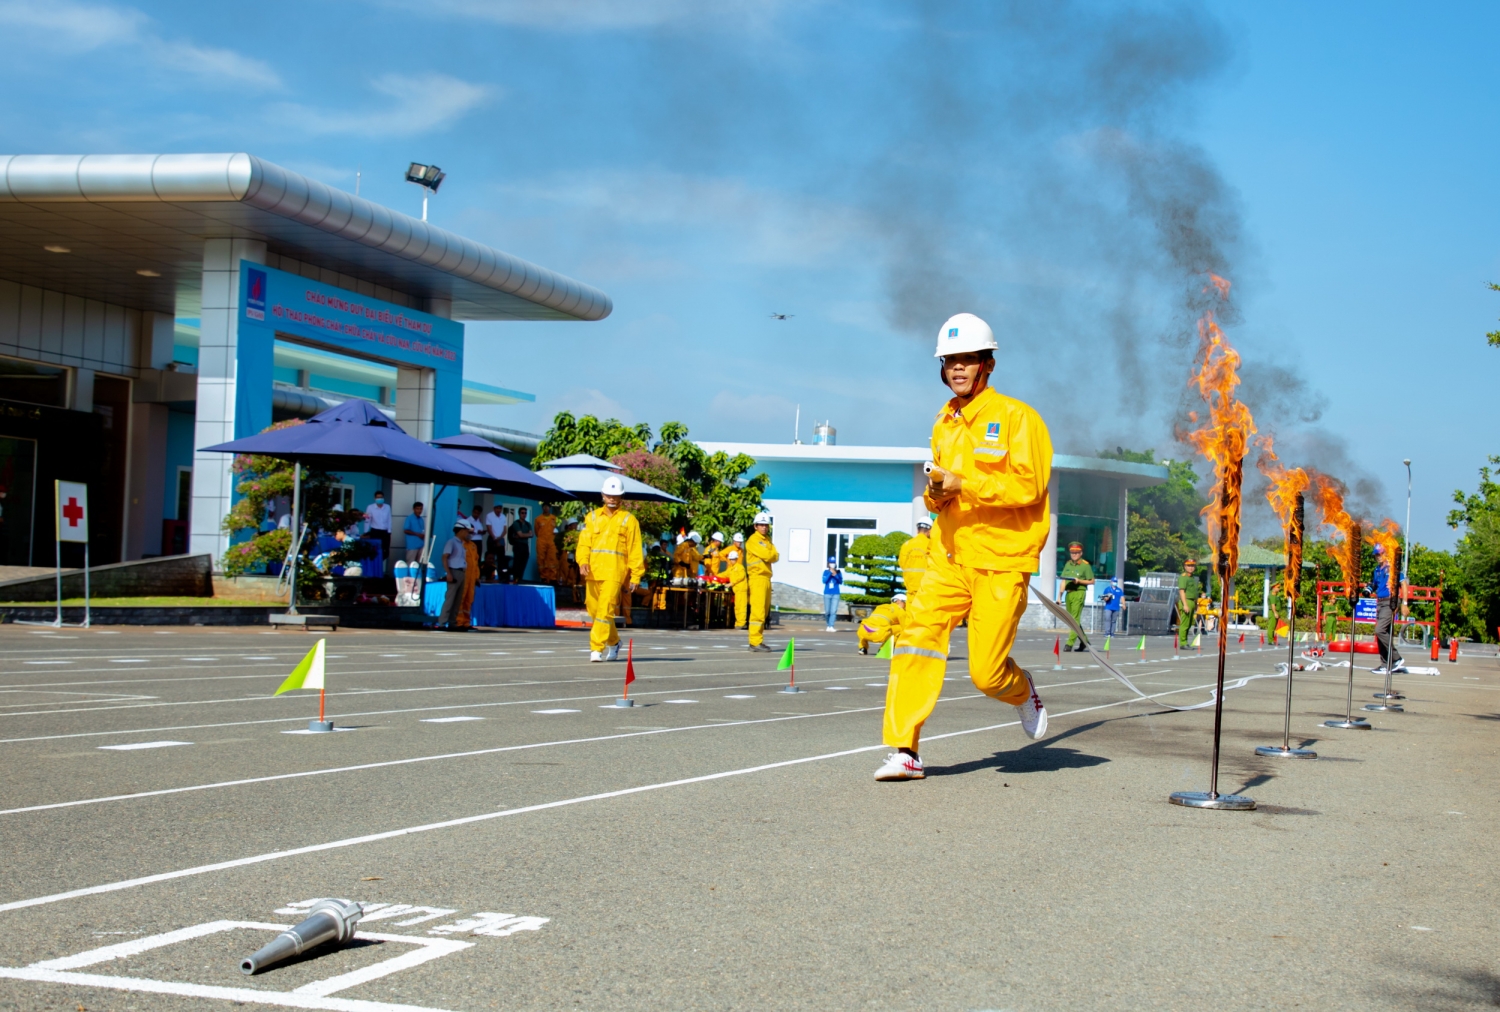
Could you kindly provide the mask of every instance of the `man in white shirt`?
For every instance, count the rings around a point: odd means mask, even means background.
[[[497,572],[502,569],[505,556],[506,533],[509,521],[500,503],[496,502],[490,513],[485,515],[484,522],[488,534],[487,555]]]
[[[373,502],[365,508],[364,512],[370,535],[381,544],[382,567],[390,558],[392,509],[386,502],[382,491],[376,491]]]

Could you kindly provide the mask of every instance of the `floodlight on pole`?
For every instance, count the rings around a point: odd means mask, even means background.
[[[422,221],[428,221],[428,198],[437,192],[446,175],[438,166],[411,162],[405,176],[405,180],[423,187]]]

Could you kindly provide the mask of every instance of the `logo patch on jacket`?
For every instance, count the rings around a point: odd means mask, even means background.
[[[992,422],[986,424],[985,439],[986,442],[998,442],[1000,434],[1000,424],[996,422]]]

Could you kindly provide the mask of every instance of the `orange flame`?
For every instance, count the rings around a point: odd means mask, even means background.
[[[1208,406],[1208,422],[1182,437],[1210,461],[1216,478],[1212,499],[1203,510],[1218,572],[1228,586],[1237,568],[1242,502],[1243,461],[1256,426],[1249,408],[1235,397],[1234,392],[1239,383],[1240,354],[1229,344],[1211,309],[1197,322],[1200,336],[1200,365],[1191,380]],[[1227,296],[1229,282],[1210,274],[1211,282],[1222,298]],[[1199,422],[1199,412],[1189,414],[1192,421]]]
[[[1301,468],[1286,468],[1281,465],[1274,449],[1272,438],[1267,434],[1256,441],[1262,453],[1256,465],[1269,482],[1266,494],[1269,503],[1284,527],[1287,561],[1284,577],[1285,592],[1290,596],[1296,596],[1303,554],[1304,521],[1297,508],[1299,496],[1304,495],[1310,486],[1311,479],[1307,471]]]
[[[1380,527],[1372,527],[1366,534],[1367,539],[1377,545],[1382,547],[1386,563],[1391,566],[1392,574],[1396,571],[1397,561],[1399,556],[1400,542],[1400,529],[1394,520],[1386,519]]]
[[[1333,527],[1343,535],[1342,540],[1332,544],[1330,552],[1339,564],[1350,596],[1354,596],[1360,580],[1363,525],[1345,509],[1341,485],[1330,477],[1313,472],[1314,498],[1319,508],[1322,524]]]

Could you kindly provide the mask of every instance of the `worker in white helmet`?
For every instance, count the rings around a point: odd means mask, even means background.
[[[764,626],[770,609],[772,565],[779,560],[779,554],[770,537],[771,516],[764,511],[754,517],[754,532],[745,543],[745,557],[749,595],[748,648],[752,651],[771,651],[763,641]]]
[[[580,531],[575,557],[586,588],[586,606],[592,621],[590,632],[590,662],[611,661],[617,659],[619,639],[614,620],[622,592],[629,595],[645,574],[640,527],[634,515],[623,508],[623,484],[618,475],[607,475],[601,489],[602,506],[587,513]]]
[[[1050,531],[1048,490],[1053,449],[1047,427],[1033,407],[995,392],[988,383],[998,345],[988,324],[970,313],[950,317],[939,333],[936,355],[941,360],[940,379],[954,394],[935,419],[924,499],[929,512],[936,515],[926,574],[908,604],[906,620],[894,646],[883,723],[883,742],[896,749],[875,774],[876,780],[910,780],[924,777],[918,749],[921,730],[943,688],[949,633],[963,618],[968,620],[969,673],[977,688],[988,696],[1017,707],[1023,731],[1034,741],[1046,735],[1047,716],[1031,675],[1010,656],[1021,615],[1026,608],[1029,578]]]
[[[674,566],[673,573],[674,585],[685,586],[696,581],[701,558],[698,548],[702,540],[701,533],[692,530],[675,549],[673,557]]]
[[[735,613],[735,629],[746,629],[748,608],[748,574],[745,562],[745,536],[737,531],[732,537],[732,545],[725,554],[726,564],[726,574],[730,581]]]
[[[719,575],[724,561],[723,555],[725,536],[722,532],[715,531],[709,538],[709,542],[703,549],[701,559],[704,578],[711,582],[716,580]]]
[[[903,543],[898,551],[898,567],[901,571],[907,595],[914,595],[920,587],[921,581],[927,570],[927,558],[930,542],[931,521],[924,516],[916,522],[917,534]]]
[[[857,625],[857,651],[861,654],[868,654],[870,646],[874,645],[878,651],[888,638],[899,635],[906,617],[907,594],[897,592],[890,602],[878,606],[864,619]]]

